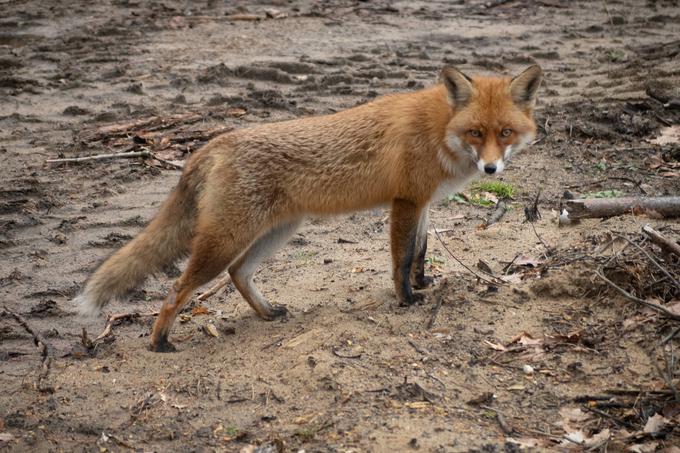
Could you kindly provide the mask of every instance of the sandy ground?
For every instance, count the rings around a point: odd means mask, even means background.
[[[677,239],[680,231],[676,222],[629,216],[559,228],[555,217],[565,190],[577,195],[616,190],[624,195],[668,195],[680,192],[677,140],[664,146],[649,143],[666,127],[680,123],[680,112],[668,102],[680,99],[680,9],[677,1],[560,2],[556,1],[387,2],[361,1],[200,2],[121,0],[106,2],[0,2],[0,295],[0,418],[0,451],[46,451],[475,451],[581,449],[564,434],[581,429],[586,437],[609,434],[597,449],[668,448],[680,442],[676,413],[667,413],[664,435],[627,437],[620,422],[579,409],[578,397],[620,389],[668,389],[651,362],[648,347],[674,327],[607,290],[586,261],[563,258],[592,253],[615,233],[635,235],[646,222]],[[494,209],[454,200],[432,206],[432,226],[442,231],[441,241],[429,236],[428,272],[437,278],[424,306],[397,308],[389,272],[388,211],[381,209],[334,218],[308,219],[290,243],[265,264],[256,279],[265,296],[290,308],[289,318],[269,323],[259,320],[230,284],[204,303],[193,302],[172,333],[179,352],[159,355],[146,351],[151,315],[119,321],[105,340],[89,343],[105,329],[106,316],[89,320],[75,315],[71,301],[97,264],[142,229],[179,177],[173,166],[219,131],[272,121],[338,111],[386,93],[415,90],[434,83],[441,67],[452,64],[470,73],[514,74],[534,62],[547,72],[536,114],[541,141],[515,159],[499,178],[517,188],[508,214],[488,230],[479,227]],[[159,274],[127,300],[106,307],[106,314],[156,311],[173,278]],[[45,159],[152,149],[165,161],[138,158],[57,165]],[[625,429],[633,434],[670,403],[642,397]],[[497,277],[512,269],[509,285],[487,285],[461,267],[444,246],[474,270],[486,265]],[[32,337],[9,312],[19,314],[47,345],[49,369],[36,389],[42,362]],[[540,191],[541,221],[524,223],[524,209]],[[524,265],[508,265],[519,256]]]

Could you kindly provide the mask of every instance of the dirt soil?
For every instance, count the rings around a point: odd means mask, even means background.
[[[579,429],[596,449],[661,449],[680,444],[676,413],[649,395],[668,395],[650,349],[677,326],[609,291],[585,260],[561,258],[594,253],[616,233],[635,237],[646,222],[677,240],[680,228],[676,222],[632,215],[558,228],[557,215],[564,194],[678,195],[680,187],[677,135],[662,146],[650,141],[680,121],[680,10],[678,1],[468,1],[413,2],[309,0],[257,2],[111,0],[113,1],[0,1],[0,451],[411,451],[515,451],[519,449],[581,449],[564,435]],[[153,315],[179,269],[152,278],[129,298],[106,307],[103,317],[88,319],[76,315],[72,300],[97,264],[141,230],[178,179],[181,162],[211,136],[232,128],[338,111],[388,93],[415,90],[434,83],[441,67],[452,64],[472,74],[514,74],[534,62],[547,73],[536,112],[540,141],[517,157],[498,179],[516,187],[508,213],[496,226],[480,227],[495,209],[456,198],[432,205],[431,218],[442,239],[429,235],[428,271],[437,278],[425,305],[397,308],[389,270],[389,211],[382,208],[334,218],[309,219],[287,246],[266,262],[255,278],[264,295],[291,310],[287,320],[261,322],[230,284],[203,303],[194,300],[171,333],[177,353],[159,354],[146,351]],[[611,394],[615,391],[647,389],[628,413],[604,417],[583,407],[584,395]],[[86,156],[114,152],[154,152],[140,157],[61,164],[45,163],[50,158]],[[509,281],[505,285],[487,284],[462,267],[444,247],[482,276],[480,267]],[[114,322],[110,335],[94,343],[111,313],[143,313]],[[540,221],[525,223],[524,206],[530,205],[540,190]],[[642,430],[654,414],[664,412],[664,433]],[[45,360],[30,333],[11,313],[16,313],[45,345]]]

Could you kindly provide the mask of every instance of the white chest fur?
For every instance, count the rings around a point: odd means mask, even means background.
[[[432,197],[432,201],[438,201],[450,195],[462,191],[468,183],[477,178],[480,174],[476,164],[466,156],[460,156],[455,160],[451,159],[444,150],[440,150],[438,156],[442,167],[449,177],[442,181]]]

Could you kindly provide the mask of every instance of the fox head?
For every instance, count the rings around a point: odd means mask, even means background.
[[[451,152],[459,158],[470,159],[475,162],[480,172],[488,174],[498,173],[502,171],[511,155],[527,145],[535,138],[536,126],[533,117],[533,111],[539,87],[543,76],[541,68],[537,65],[532,65],[514,78],[480,77],[471,78],[454,68],[446,68],[442,70],[441,77],[448,95],[448,100],[453,110],[453,116],[446,128],[445,142]]]

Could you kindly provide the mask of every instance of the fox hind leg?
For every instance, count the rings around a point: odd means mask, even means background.
[[[192,295],[197,288],[213,279],[238,256],[249,241],[232,238],[227,239],[219,236],[197,233],[192,244],[192,251],[186,269],[176,281],[163,303],[157,319],[152,328],[150,350],[157,352],[170,352],[175,350],[174,346],[168,341],[170,330],[177,315],[190,299]]]
[[[286,315],[288,310],[283,306],[270,304],[258,290],[253,281],[253,276],[262,260],[270,256],[279,248],[284,245],[297,229],[302,220],[297,220],[275,227],[258,238],[228,269],[235,286],[248,303],[262,319],[271,320]]]

